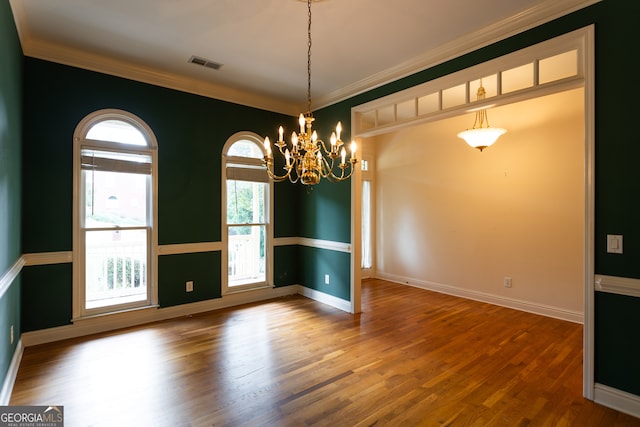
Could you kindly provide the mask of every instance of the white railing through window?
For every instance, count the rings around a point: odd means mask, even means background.
[[[101,238],[105,232],[88,232],[87,236],[86,253],[86,290],[85,299],[87,308],[94,308],[109,305],[144,300],[147,294],[147,255],[146,241],[137,239],[129,240],[106,240]],[[145,230],[134,230],[138,233]],[[132,237],[129,232],[128,237]]]
[[[256,282],[265,280],[264,257],[261,253],[261,242],[260,233],[252,233],[250,234],[245,234],[229,235],[228,270],[229,286],[235,286],[243,284]]]

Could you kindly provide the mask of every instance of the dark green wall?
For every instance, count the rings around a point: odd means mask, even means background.
[[[22,129],[22,52],[11,10],[8,1],[1,1],[0,6],[0,278],[19,260],[22,253],[20,232],[21,226],[21,151]],[[0,297],[0,388],[4,381],[12,358],[15,351],[21,329],[20,318],[20,293],[21,279],[19,275]],[[10,345],[9,332],[12,324],[14,328],[14,343]]]
[[[25,65],[24,155],[23,190],[23,241],[21,250],[15,228],[20,228],[20,207],[8,219],[0,218],[0,231],[9,235],[0,241],[0,267],[7,269],[21,253],[71,250],[71,229],[72,133],[77,123],[86,115],[99,108],[121,108],[137,114],[155,130],[160,149],[159,181],[159,244],[220,241],[220,150],[227,138],[238,130],[252,130],[262,135],[274,134],[274,123],[295,121],[280,115],[28,58]],[[351,107],[474,65],[591,24],[596,24],[596,273],[640,279],[640,222],[638,218],[640,171],[635,162],[640,158],[640,145],[631,126],[636,109],[633,96],[640,60],[634,49],[640,39],[635,22],[640,14],[640,3],[622,0],[605,1],[492,45],[370,91],[314,113],[320,134],[326,138],[338,119],[347,127]],[[640,357],[636,328],[640,306],[639,299],[598,293],[596,297],[596,382],[640,395],[640,371],[636,362]],[[327,187],[324,183],[310,191],[300,186],[289,192],[288,184],[276,184],[276,237],[298,236],[343,242],[350,242],[350,189],[348,184]],[[19,132],[15,120],[20,120],[19,99],[12,93],[20,86],[18,45],[7,2],[0,6],[0,71],[0,92],[4,106],[9,132],[0,127],[0,180],[8,179],[11,190],[0,206],[19,204],[20,173]],[[275,249],[275,281],[280,285],[297,282],[348,300],[348,255],[319,249],[284,246]],[[177,264],[178,273],[168,280],[184,285],[183,265],[197,264],[195,274],[213,283],[209,255],[179,255],[177,259],[163,258],[162,265]],[[624,255],[606,254],[606,234],[624,234]],[[52,281],[56,295],[68,295],[71,283],[65,271]],[[26,268],[22,282],[25,289],[32,289],[34,276],[42,275],[42,270]],[[164,304],[182,303],[169,288],[160,290],[168,299]],[[38,302],[22,302],[23,318],[36,307]],[[12,298],[10,306],[20,298],[13,288],[4,298]],[[324,274],[331,274],[332,286],[324,286]],[[64,316],[60,313],[45,318],[61,322]],[[12,350],[0,347],[0,357],[12,354]],[[216,296],[215,289],[197,298]],[[30,328],[45,327],[36,321]],[[0,339],[6,326],[0,323]],[[351,130],[344,129],[345,141]],[[6,179],[5,170],[12,170]]]
[[[624,0],[605,0],[594,5],[484,48],[346,100],[316,114],[329,121],[349,116],[352,107],[466,68],[595,23],[596,78],[595,220],[595,274],[640,278],[640,200],[637,196],[640,192],[640,144],[633,126],[637,112],[635,93],[640,60],[635,48],[640,41],[637,20],[640,15],[640,3]],[[640,395],[640,336],[637,330],[640,299],[615,295],[602,295],[598,293],[596,297],[596,356],[595,380],[599,383]],[[606,254],[606,234],[624,234],[624,255]],[[313,228],[312,223],[302,228]]]
[[[137,115],[151,127],[158,141],[159,173],[158,194],[159,226],[159,245],[172,244],[221,241],[220,221],[221,151],[226,140],[235,133],[242,130],[252,131],[264,136],[277,123],[286,119],[282,115],[106,75],[30,58],[25,59],[25,118],[24,143],[25,161],[24,184],[24,226],[23,249],[25,253],[71,250],[72,232],[72,186],[73,132],[80,120],[94,111],[105,108],[123,109]]]
[[[252,131],[262,135],[271,134],[277,123],[295,123],[294,118],[274,113],[40,60],[26,57],[24,67],[24,137],[23,148],[25,155],[23,170],[23,253],[67,251],[72,250],[72,227],[73,133],[78,123],[87,115],[99,109],[112,108],[125,110],[137,115],[151,127],[158,141],[158,233],[160,245],[221,241],[221,151],[228,138],[238,131]],[[195,253],[161,256],[159,260],[159,302],[163,307],[220,297],[220,253]],[[23,317],[27,331],[69,324],[71,317],[70,299],[72,287],[70,265],[24,267]],[[276,189],[275,228],[284,236],[295,236],[295,216],[286,209],[291,205],[285,185]],[[195,291],[187,294],[183,286],[187,280],[195,280]],[[42,296],[31,295],[34,290],[42,291]]]
[[[640,16],[640,3],[621,0],[606,0],[599,10],[596,29],[596,195],[596,222],[595,231],[596,245],[595,268],[598,274],[636,278],[640,278],[640,201],[637,196],[640,192],[640,144],[632,126],[636,121],[637,102],[634,95],[640,64],[640,58],[630,46],[637,46],[640,41],[637,21]],[[640,324],[640,299],[617,295],[596,293],[596,353],[595,378],[597,382],[640,396],[640,334],[637,329]],[[606,253],[606,234],[624,234],[624,255]]]
[[[350,301],[350,267],[351,257],[349,253],[309,247],[299,247],[300,261],[300,284],[308,288],[316,290],[345,300]],[[325,274],[329,275],[330,281],[329,285],[325,285]]]
[[[158,263],[158,276],[159,304],[163,307],[194,302],[221,297],[221,252],[205,252],[204,253],[169,255],[160,256]],[[193,281],[193,291],[188,293],[185,290],[187,281]]]
[[[23,332],[27,332],[70,324],[72,317],[72,263],[32,266],[23,268],[22,277],[22,308],[21,312]]]

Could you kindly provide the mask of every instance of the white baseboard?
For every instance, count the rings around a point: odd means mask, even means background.
[[[611,387],[596,383],[594,387],[594,401],[600,404],[635,417],[640,418],[640,396],[634,395]]]
[[[460,297],[501,306],[531,313],[582,324],[584,323],[584,314],[580,312],[568,310],[557,307],[504,297],[477,291],[465,289],[447,285],[384,273],[377,271],[375,277],[394,282],[459,297]]]
[[[300,290],[299,293],[306,297],[325,304],[349,313],[351,313],[351,302],[316,290],[308,288],[303,286],[299,286]]]
[[[162,308],[152,308],[136,310],[89,318],[77,321],[72,324],[53,328],[23,333],[21,337],[25,347],[103,332],[174,318],[191,315],[244,304],[291,295],[299,293],[299,286],[292,285],[283,287],[262,289],[226,295],[221,298]]]
[[[21,339],[18,342],[2,387],[0,391],[0,405],[5,406],[9,405],[10,400],[14,384],[17,376],[23,353],[24,349]]]

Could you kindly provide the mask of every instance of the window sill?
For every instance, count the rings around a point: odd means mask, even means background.
[[[102,313],[90,314],[78,317],[72,319],[72,323],[81,323],[87,321],[94,321],[98,319],[110,318],[117,317],[140,316],[145,314],[148,312],[155,312],[159,307],[159,305],[155,304],[140,307],[121,309],[122,310],[113,311]]]
[[[261,290],[270,289],[274,288],[274,285],[263,283],[265,284],[251,285],[244,285],[236,287],[231,288],[227,288],[227,290],[223,292],[222,296],[224,296],[242,293]]]

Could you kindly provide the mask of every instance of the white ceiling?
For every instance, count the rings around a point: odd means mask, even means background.
[[[112,74],[212,97],[295,115],[305,107],[307,86],[307,0],[10,0],[25,55]],[[314,108],[324,106],[446,60],[596,2],[595,0],[314,0],[312,7],[312,95]],[[223,64],[220,71],[202,67],[187,62],[193,54]]]

